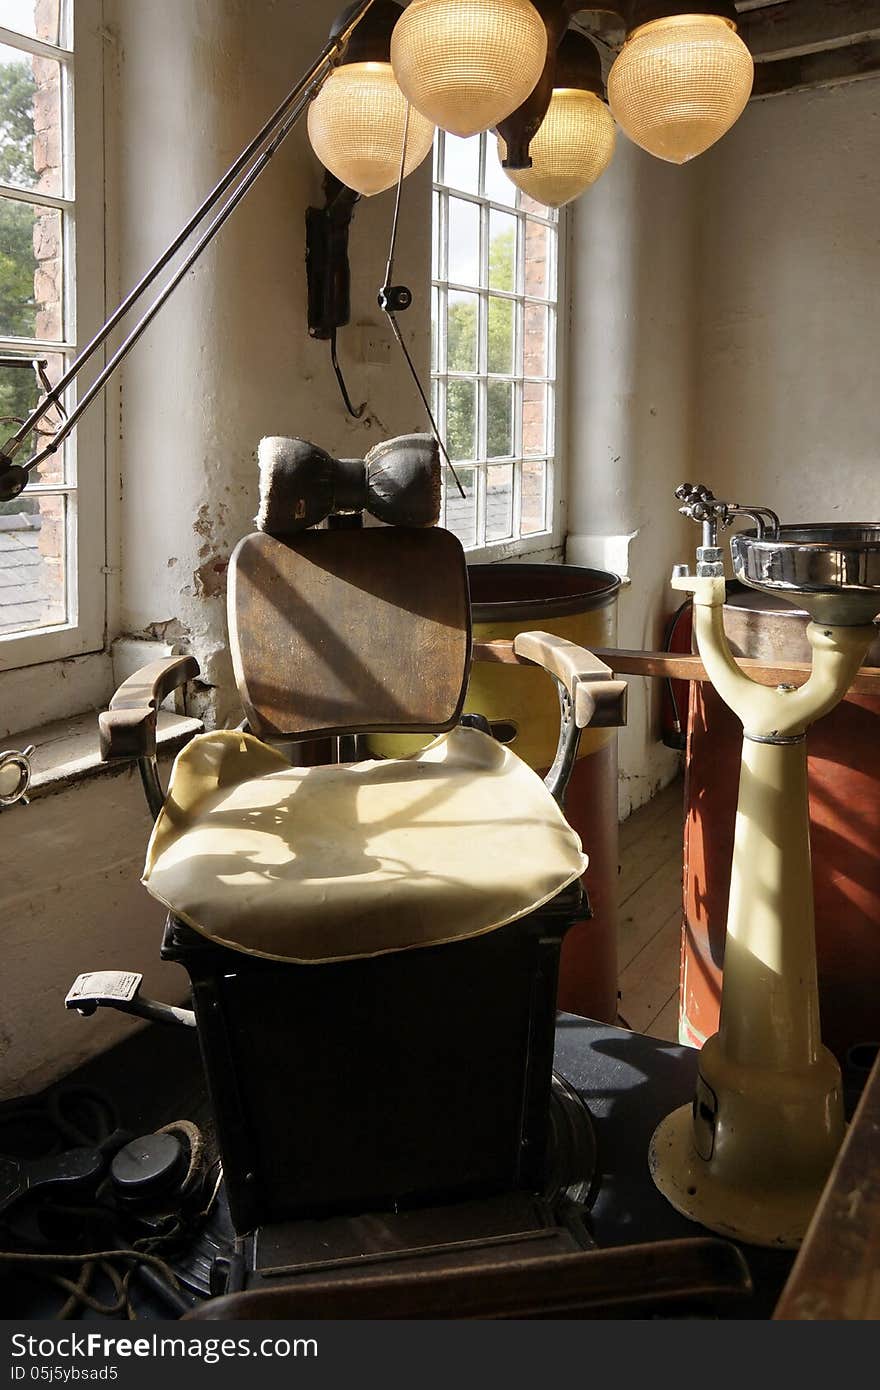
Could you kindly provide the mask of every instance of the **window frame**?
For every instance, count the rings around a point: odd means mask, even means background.
[[[486,161],[495,153],[492,133],[480,135],[479,193],[461,189],[442,180],[446,135],[438,130],[433,157],[431,224],[431,284],[432,314],[431,381],[437,421],[443,436],[446,419],[445,400],[450,380],[476,381],[477,396],[477,458],[472,461],[452,459],[454,464],[477,469],[477,540],[472,544],[463,543],[470,562],[487,562],[560,553],[565,533],[565,456],[567,417],[565,395],[565,369],[568,329],[567,267],[569,232],[567,209],[542,217],[516,200],[516,206],[495,201],[486,191]],[[513,301],[517,336],[521,349],[525,303],[545,303],[555,316],[555,332],[548,336],[548,393],[546,454],[524,456],[522,445],[523,385],[532,379],[525,372],[519,352],[511,374],[489,372],[487,358],[489,297]],[[555,229],[556,297],[543,299],[525,291],[523,236],[518,236],[517,279],[514,291],[497,290],[488,284],[489,221],[492,211],[528,219]],[[513,526],[517,524],[522,463],[530,458],[546,458],[545,528],[538,533],[484,540],[488,467],[513,463]],[[480,246],[480,285],[465,284],[449,279],[448,200],[451,195],[479,208]],[[446,353],[444,305],[448,294],[458,292],[477,295],[479,307],[477,363],[475,371],[449,371]],[[512,380],[514,396],[513,427],[513,455],[498,459],[486,457],[486,399],[490,382]],[[446,495],[454,485],[445,466],[441,525],[446,525]],[[439,310],[440,333],[435,333],[433,305]]]
[[[103,0],[60,0],[59,44],[55,46],[0,27],[0,42],[27,54],[58,59],[62,66],[62,125],[66,156],[65,183],[61,197],[3,186],[4,193],[41,206],[58,207],[61,212],[64,301],[64,341],[0,337],[0,352],[33,352],[34,356],[64,353],[69,364],[106,317],[104,187],[104,95],[102,38]],[[102,651],[106,640],[107,590],[107,477],[105,412],[97,405],[86,413],[66,443],[64,483],[29,486],[24,496],[63,495],[68,498],[66,513],[66,565],[68,612],[65,623],[0,636],[0,673]],[[66,404],[68,411],[101,369],[103,353],[98,352],[69,394]],[[25,458],[32,450],[32,440],[21,446]]]

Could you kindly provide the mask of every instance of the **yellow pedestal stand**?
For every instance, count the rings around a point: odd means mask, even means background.
[[[806,729],[843,699],[876,634],[873,625],[849,626],[812,622],[807,630],[814,657],[810,679],[801,687],[764,688],[744,675],[731,654],[723,631],[724,578],[684,575],[673,578],[673,587],[693,593],[695,632],[700,655],[716,690],[744,724],[744,739],[727,928],[720,1026],[701,1051],[695,1103],[668,1116],[654,1134],[648,1159],[656,1185],[680,1212],[713,1230],[755,1244],[793,1248],[800,1243],[844,1133],[840,1067],[820,1039],[806,768]]]

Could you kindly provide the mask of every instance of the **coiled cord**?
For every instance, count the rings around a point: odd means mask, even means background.
[[[211,1169],[202,1132],[189,1120],[176,1120],[157,1131],[180,1138],[187,1160],[186,1172],[173,1189],[146,1212],[128,1210],[118,1201],[110,1173],[105,1173],[91,1197],[78,1204],[52,1190],[28,1198],[29,1211],[36,1214],[39,1232],[37,1239],[29,1229],[24,1237],[15,1220],[19,1208],[12,1208],[0,1218],[0,1229],[8,1244],[22,1240],[23,1248],[0,1249],[0,1266],[18,1270],[57,1287],[67,1297],[53,1317],[67,1321],[87,1309],[109,1318],[138,1319],[130,1288],[135,1278],[178,1315],[192,1307],[165,1255],[210,1213],[219,1190],[222,1174],[219,1165],[206,1202],[198,1200],[208,1184]],[[119,1127],[116,1110],[107,1095],[88,1087],[72,1086],[53,1089],[45,1096],[2,1107],[0,1111],[0,1152],[16,1149],[20,1158],[52,1156],[72,1147],[91,1147],[106,1155],[107,1162],[135,1136]],[[57,1245],[74,1231],[98,1235],[100,1228],[111,1240],[96,1243],[99,1248],[74,1251],[32,1248],[38,1240]],[[99,1274],[111,1285],[112,1298],[99,1298],[92,1285]],[[130,1241],[124,1237],[129,1230],[136,1237]]]

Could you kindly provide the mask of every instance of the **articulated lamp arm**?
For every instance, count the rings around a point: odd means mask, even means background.
[[[14,499],[24,490],[38,465],[56,452],[176,288],[238,206],[298,122],[343,53],[352,34],[377,0],[357,0],[338,18],[327,44],[307,71],[254,138],[239,155],[194,214],[68,368],[11,437],[0,448],[0,502]],[[229,195],[165,286],[120,345],[48,443],[23,464],[16,464],[13,459],[47,414],[60,405],[67,390],[87,364],[215,208]]]

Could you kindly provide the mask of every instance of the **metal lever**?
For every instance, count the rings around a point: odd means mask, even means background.
[[[11,751],[0,752],[0,808],[8,807],[20,802],[24,805],[28,804],[28,791],[30,786],[32,773],[30,759],[35,751],[35,746],[31,745],[22,751]]]
[[[86,972],[78,976],[65,999],[65,1007],[76,1011],[85,1017],[91,1016],[101,1007],[109,1007],[121,1012],[156,1022],[193,1028],[197,1026],[194,1012],[139,996],[143,975],[134,972],[116,971]]]

